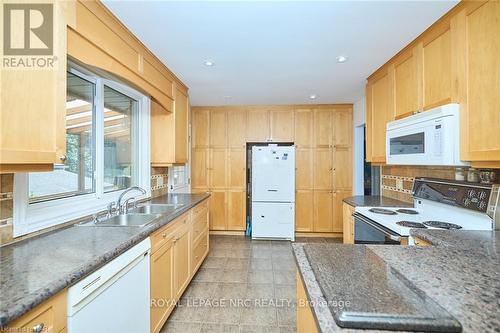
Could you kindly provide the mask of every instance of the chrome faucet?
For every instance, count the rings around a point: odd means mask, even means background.
[[[128,201],[124,204],[122,204],[123,197],[129,192],[135,190],[139,191],[143,194],[146,194],[146,191],[140,187],[136,186],[134,186],[127,189],[121,193],[117,201],[117,208],[120,215],[122,214],[126,214],[127,210],[127,208],[123,206],[127,205],[128,207]]]

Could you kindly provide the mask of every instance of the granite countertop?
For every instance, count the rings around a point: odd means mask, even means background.
[[[351,309],[360,310],[368,308],[377,308],[382,312],[399,313],[403,311],[427,311],[420,305],[422,300],[429,300],[437,305],[435,312],[445,317],[449,314],[461,323],[464,332],[495,332],[500,326],[499,308],[500,278],[499,234],[491,232],[433,230],[414,230],[414,234],[437,245],[427,247],[379,245],[299,244],[293,246],[299,269],[307,289],[308,296],[315,306],[313,308],[318,325],[322,332],[350,332],[354,330],[339,327],[334,319],[335,309],[331,306],[340,300],[349,300],[354,303]],[[399,289],[401,295],[387,294],[389,292],[397,294]]]
[[[349,197],[344,199],[343,202],[355,207],[409,207],[413,207],[413,204],[398,200],[382,196],[355,196]]]
[[[147,227],[93,227],[73,226],[0,248],[0,327],[4,327],[9,322],[19,317],[47,299],[91,273],[121,254],[147,237],[156,230],[167,224],[208,197],[210,194],[170,194],[150,200],[154,203],[174,203],[183,205],[173,212],[168,214],[164,214]]]

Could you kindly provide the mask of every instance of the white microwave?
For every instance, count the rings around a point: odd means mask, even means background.
[[[451,166],[461,166],[469,164],[460,160],[460,125],[459,104],[447,104],[434,109],[413,115],[387,124],[386,141],[386,163],[393,165],[428,165]]]

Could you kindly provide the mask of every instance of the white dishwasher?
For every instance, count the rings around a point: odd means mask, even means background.
[[[69,288],[68,293],[68,333],[111,333],[115,332],[150,333],[150,270],[149,261],[150,241],[148,237],[143,241]]]

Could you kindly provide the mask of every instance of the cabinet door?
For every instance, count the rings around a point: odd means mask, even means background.
[[[207,148],[209,145],[209,116],[210,112],[208,109],[198,108],[192,108],[192,143],[193,147],[198,148]]]
[[[313,174],[314,182],[314,189],[318,189],[327,190],[332,189],[332,176],[333,172],[332,159],[333,158],[331,149],[326,148],[324,149],[314,149],[314,170]]]
[[[175,285],[176,299],[179,299],[185,289],[189,283],[190,273],[190,229],[188,225],[182,225],[176,234],[174,242],[174,277]]]
[[[467,105],[464,111],[465,116],[461,120],[465,128],[462,132],[464,141],[462,157],[474,161],[496,161],[496,166],[500,160],[500,120],[499,112],[500,98],[500,74],[499,69],[500,49],[499,45],[500,35],[500,1],[489,1],[485,3],[469,3],[466,12],[466,19],[461,25],[465,25],[466,35],[462,40],[466,40],[466,97]]]
[[[295,139],[294,141],[297,148],[308,148],[313,147],[313,109],[296,109],[295,112],[294,122],[295,132]]]
[[[192,150],[191,173],[191,183],[193,188],[208,189],[209,185],[209,174],[208,170],[209,154],[209,149],[203,148],[196,148]]]
[[[175,148],[175,163],[186,163],[188,160],[188,111],[189,106],[188,101],[188,96],[186,95],[180,90],[177,87],[175,90],[175,104],[174,108],[175,124],[175,138],[174,142]]]
[[[217,148],[222,148],[226,147],[227,143],[226,124],[226,111],[224,110],[215,109],[210,111],[210,147]]]
[[[247,142],[267,142],[270,138],[270,131],[269,110],[248,110],[247,115]]]
[[[240,191],[227,191],[227,230],[231,230],[242,231],[246,230],[246,190]]]
[[[313,232],[313,219],[314,215],[313,206],[313,190],[297,190],[296,193],[295,203],[296,223],[296,232]]]
[[[346,244],[354,244],[354,220],[352,216],[354,212],[354,207],[350,206],[349,204],[343,203],[343,243]]]
[[[210,149],[210,162],[209,169],[210,189],[225,189],[227,181],[226,176],[227,175],[226,170],[227,164],[226,153],[226,149],[213,148],[215,149]]]
[[[423,56],[423,109],[426,110],[441,105],[452,102],[451,92],[452,94],[452,66],[451,33],[449,24],[444,31],[439,31],[440,34],[432,36],[423,41],[423,48],[422,52]]]
[[[333,153],[333,189],[352,189],[352,157],[351,148],[347,147],[335,147]]]
[[[212,191],[210,198],[210,209],[209,220],[210,230],[227,230],[226,215],[226,191]]]
[[[386,159],[385,151],[386,129],[386,125],[388,121],[392,120],[393,114],[393,106],[391,88],[389,76],[386,69],[381,75],[368,83],[366,100],[367,106],[367,129],[367,156],[372,163],[385,163]]]
[[[335,110],[333,117],[333,126],[334,146],[352,146],[352,110]]]
[[[313,189],[313,149],[307,149],[297,148],[296,151],[296,189]]]
[[[165,322],[173,307],[176,295],[174,295],[173,254],[173,239],[161,247],[154,253],[151,256],[150,261],[151,307],[151,330],[155,333],[159,332]]]
[[[402,118],[412,114],[414,112],[419,110],[418,99],[417,63],[418,61],[413,49],[410,49],[399,56],[394,65],[394,83],[395,115],[396,119]]]
[[[333,114],[332,110],[326,109],[315,109],[314,112],[314,128],[315,146],[319,148],[330,148],[332,145],[333,131],[332,126],[332,122]]]
[[[343,199],[352,195],[350,190],[348,191],[334,191],[332,201],[333,206],[332,209],[332,215],[333,219],[332,224],[332,232],[343,232]]]
[[[314,213],[313,228],[314,232],[333,232],[333,207],[332,198],[333,196],[332,191],[314,191]]]
[[[274,142],[294,142],[294,110],[271,110],[270,113],[271,139]]]
[[[228,155],[228,187],[231,189],[246,189],[246,149],[230,149]]]
[[[246,148],[246,138],[247,118],[247,114],[246,110],[242,109],[227,110],[227,127],[228,147],[233,148]]]

